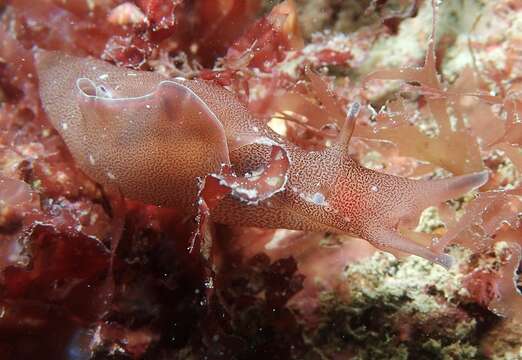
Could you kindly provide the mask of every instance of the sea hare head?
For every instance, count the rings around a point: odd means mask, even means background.
[[[197,192],[196,178],[219,170],[222,163],[228,163],[228,150],[223,127],[214,114],[199,97],[181,81],[166,80],[156,73],[138,72],[116,67],[95,59],[82,59],[59,53],[38,50],[36,58],[42,102],[51,122],[63,138],[79,166],[90,176],[101,183],[116,185],[125,196],[153,204],[191,206]]]

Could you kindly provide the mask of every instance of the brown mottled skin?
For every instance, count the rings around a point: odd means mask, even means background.
[[[282,139],[248,112],[233,94],[212,83],[179,79],[167,80],[157,73],[134,71],[114,66],[98,60],[72,57],[62,53],[37,50],[36,60],[42,102],[49,119],[64,139],[75,159],[84,171],[100,183],[117,185],[125,196],[157,205],[176,207],[194,213],[197,194],[197,179],[220,171],[221,164],[230,163],[238,173],[246,173],[267,164],[271,146],[253,143],[256,139],[265,139],[276,143],[287,150],[290,160],[287,185],[283,191],[256,205],[249,205],[229,196],[222,200],[212,212],[212,218],[218,222],[236,225],[356,234],[382,249],[394,249],[421,256],[446,266],[450,265],[450,258],[404,238],[397,233],[396,228],[400,220],[414,218],[425,206],[452,198],[483,184],[487,179],[487,173],[479,173],[435,181],[417,181],[376,172],[363,167],[348,156],[347,144],[342,141],[322,151],[307,151]]]

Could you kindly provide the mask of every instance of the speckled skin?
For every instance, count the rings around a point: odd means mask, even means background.
[[[270,146],[252,143],[260,139],[279,144],[291,158],[285,190],[256,205],[247,205],[230,196],[222,200],[212,212],[212,218],[218,222],[236,225],[356,234],[383,249],[394,249],[419,255],[446,266],[450,266],[450,258],[401,237],[395,230],[400,220],[414,217],[428,205],[454,197],[484,183],[488,174],[480,173],[431,182],[410,180],[376,172],[362,167],[348,156],[348,144],[340,142],[322,151],[307,151],[285,141],[254,117],[232,94],[220,87],[204,81],[167,80],[156,73],[131,71],[113,66],[98,60],[72,57],[62,53],[39,51],[35,54],[42,102],[51,122],[61,135],[81,168],[100,183],[117,185],[125,196],[149,203],[183,209],[188,213],[194,212],[197,194],[197,179],[219,171],[221,164],[230,163],[240,175],[268,163]]]
[[[229,162],[229,145],[237,147],[241,139],[227,142],[227,138],[237,139],[243,129],[252,127],[248,122],[252,119],[243,107],[234,106],[237,101],[222,88],[198,81],[168,80],[158,74],[150,72],[138,72],[114,66],[100,60],[72,57],[62,53],[39,50],[36,55],[42,102],[50,120],[63,138],[80,167],[91,177],[105,184],[116,184],[127,197],[158,205],[194,209],[197,186],[196,178],[219,172],[221,164]],[[101,85],[110,92],[111,100],[99,93]],[[194,92],[207,94],[204,104]]]

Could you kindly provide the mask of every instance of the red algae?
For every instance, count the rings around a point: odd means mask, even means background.
[[[228,50],[224,60],[227,67],[236,68],[243,68],[248,67],[257,68],[266,72],[270,72],[270,68],[283,60],[289,50],[296,50],[302,48],[303,42],[298,25],[295,4],[290,0],[275,6],[269,14],[251,26]]]
[[[416,219],[396,227],[423,247],[440,254],[449,247],[462,246],[473,252],[468,264],[459,268],[467,302],[448,312],[448,323],[465,321],[477,311],[476,321],[482,322],[486,312],[519,322],[522,305],[518,275],[522,242],[522,152],[522,139],[518,39],[473,38],[469,43],[476,60],[453,81],[439,76],[445,55],[432,38],[427,43],[424,65],[409,63],[405,68],[378,70],[361,78],[354,75],[378,38],[396,36],[407,19],[419,16],[420,1],[402,2],[402,12],[388,11],[385,1],[372,1],[367,13],[379,12],[383,24],[363,28],[341,40],[330,33],[318,34],[308,45],[299,28],[298,1],[284,1],[262,15],[260,0],[183,1],[49,0],[42,1],[12,0],[4,7],[0,32],[0,286],[0,350],[9,358],[88,359],[126,357],[134,359],[208,358],[217,359],[255,358],[288,359],[323,356],[331,350],[308,337],[308,329],[321,329],[325,321],[321,314],[324,294],[333,294],[342,301],[347,296],[344,270],[378,255],[376,248],[359,239],[328,234],[214,225],[211,213],[221,199],[231,195],[253,205],[266,200],[283,189],[291,159],[282,147],[273,146],[271,160],[260,174],[242,174],[227,166],[201,180],[196,220],[183,216],[183,211],[152,206],[121,198],[117,190],[96,183],[79,169],[41,107],[32,49],[60,50],[81,57],[92,56],[120,66],[212,81],[235,93],[254,114],[293,144],[312,151],[332,148],[341,134],[351,140],[344,150],[361,164],[384,173],[430,179],[449,173],[456,175],[487,169],[491,179],[474,194],[438,207],[443,224],[427,234],[411,230]],[[396,95],[374,100],[369,86],[384,87],[389,79],[403,82]],[[506,60],[501,67],[491,62],[481,63],[481,53],[505,45]],[[375,330],[372,315],[356,316],[358,299],[352,300],[351,325]],[[493,10],[507,22],[511,12],[521,11],[515,1],[501,1]],[[404,318],[400,344],[410,343],[417,328]],[[361,111],[345,126],[347,107],[357,101]],[[342,344],[335,356],[346,358],[357,354]],[[350,344],[359,343],[367,334],[354,331],[348,336]],[[276,176],[280,182],[265,181]]]

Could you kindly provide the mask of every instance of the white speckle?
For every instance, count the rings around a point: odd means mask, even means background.
[[[210,289],[214,288],[214,286],[212,278],[207,278],[209,279],[205,281],[204,284],[206,288]]]
[[[378,187],[376,185],[372,185],[371,190],[371,191],[376,192],[378,191]]]
[[[109,75],[107,74],[103,74],[99,76],[100,81],[101,80],[105,80],[108,79]]]
[[[302,193],[301,192],[300,197],[307,201],[320,206],[327,206],[328,204],[324,195],[325,194],[319,193],[321,192],[317,192],[311,195]]]
[[[261,137],[257,139],[256,139],[255,143],[257,144],[264,145],[269,145],[271,146],[276,145],[280,146],[280,145],[271,139],[266,137]]]
[[[116,178],[116,177],[112,172],[108,171],[107,174],[107,176],[110,178],[108,179],[115,180]]]
[[[146,106],[144,106],[148,109],[151,109],[151,105],[150,104],[146,104]]]
[[[63,130],[67,130],[68,128],[68,124],[66,122],[62,122],[62,128]]]
[[[237,194],[244,195],[249,199],[254,199],[258,197],[258,193],[256,189],[248,189],[237,186],[237,187],[234,188],[234,190]],[[232,184],[232,187],[234,187],[234,184]]]
[[[245,178],[250,181],[255,181],[259,180],[265,169],[262,167],[259,168],[249,173],[245,174]]]
[[[255,126],[251,129],[255,132],[258,132],[259,130],[260,129],[256,126]]]
[[[313,202],[318,205],[324,205],[326,204],[326,200],[324,195],[322,193],[316,192],[318,193],[313,194],[312,198],[312,202]]]
[[[287,246],[286,241],[294,236],[299,235],[300,231],[295,230],[277,229],[274,233],[271,240],[265,245],[265,249],[268,250],[280,249],[286,246]]]
[[[88,159],[89,157],[89,162],[92,163],[90,164],[94,166],[95,164],[95,160],[92,154],[89,154]]]
[[[137,75],[137,73],[129,72],[128,71],[127,76],[134,77],[138,76]]]
[[[269,185],[274,187],[277,186],[282,183],[282,178],[277,176],[273,177],[270,177],[265,180],[265,182]]]
[[[282,151],[278,151],[275,157],[275,160],[278,161],[282,160],[283,159],[283,155]]]

